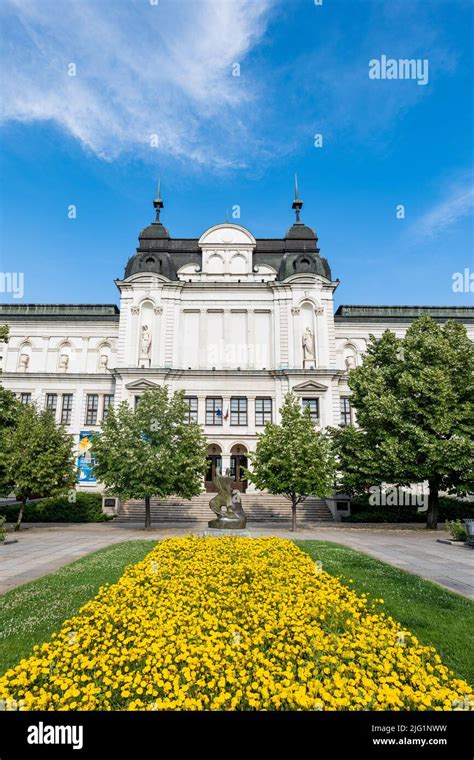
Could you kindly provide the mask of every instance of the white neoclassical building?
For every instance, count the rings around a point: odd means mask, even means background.
[[[87,453],[89,436],[99,428],[109,406],[126,399],[133,405],[145,389],[166,383],[172,390],[183,389],[189,406],[189,417],[202,425],[209,443],[206,489],[211,490],[216,467],[229,468],[240,491],[248,488],[240,470],[267,420],[279,420],[279,410],[286,392],[292,391],[309,407],[314,421],[323,427],[351,422],[350,392],[347,383],[347,371],[360,362],[371,333],[378,337],[387,327],[402,336],[413,319],[426,312],[438,320],[461,319],[474,341],[474,307],[341,306],[334,312],[333,297],[339,281],[333,279],[329,265],[320,254],[316,232],[299,220],[302,202],[297,196],[293,204],[297,219],[282,239],[255,239],[251,232],[238,224],[223,223],[206,230],[199,239],[173,239],[159,219],[163,203],[160,196],[154,201],[156,220],[140,232],[138,249],[127,263],[123,277],[115,281],[120,294],[120,305],[0,305],[0,324],[9,324],[11,341],[2,347],[2,384],[17,393],[25,403],[32,401],[54,408],[58,420],[67,426],[78,446],[82,488],[97,488],[91,475]]]

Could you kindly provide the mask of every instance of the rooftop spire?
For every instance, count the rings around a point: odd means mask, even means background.
[[[296,223],[299,224],[301,223],[300,218],[300,212],[304,202],[299,199],[298,190],[297,175],[295,172],[295,197],[292,206],[293,209],[295,209],[296,217]]]
[[[157,198],[153,202],[154,207],[156,211],[156,216],[155,223],[160,223],[160,212],[164,205],[163,201],[161,197],[161,179],[159,176],[158,181],[157,194]]]

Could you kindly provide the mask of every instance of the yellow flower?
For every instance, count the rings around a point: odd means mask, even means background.
[[[474,703],[472,689],[446,669],[433,647],[423,646],[404,628],[404,646],[397,644],[401,628],[392,618],[378,611],[379,598],[372,605],[364,593],[360,596],[323,570],[314,574],[314,562],[292,542],[277,538],[246,539],[235,537],[209,539],[190,537],[161,540],[143,561],[127,568],[116,584],[105,586],[45,644],[34,647],[32,656],[22,660],[0,678],[0,700],[22,700],[22,710],[98,710],[338,710],[451,710]]]

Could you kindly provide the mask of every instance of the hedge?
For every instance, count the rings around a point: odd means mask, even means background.
[[[419,513],[416,506],[391,506],[371,505],[368,500],[368,496],[360,496],[351,501],[351,515],[341,517],[342,521],[347,522],[390,523],[403,523],[407,522],[426,523],[426,512]],[[448,497],[439,497],[438,519],[439,523],[449,520],[468,518],[474,518],[474,502],[463,501],[459,499]]]
[[[67,495],[46,498],[34,503],[27,504],[24,511],[23,522],[101,522],[110,519],[102,513],[102,495],[98,493],[89,493],[77,492],[75,502],[69,502]],[[21,505],[19,501],[5,506],[0,506],[0,514],[6,517],[7,522],[15,522]]]

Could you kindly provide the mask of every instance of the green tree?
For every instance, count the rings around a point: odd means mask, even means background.
[[[0,496],[7,496],[11,489],[6,476],[6,454],[4,444],[5,436],[6,432],[12,429],[16,426],[18,417],[21,410],[21,404],[14,393],[0,386]]]
[[[422,317],[412,322],[403,340],[387,329],[378,341],[372,336],[362,365],[350,372],[348,381],[352,392],[351,402],[357,413],[357,428],[351,426],[333,431],[341,472],[341,487],[351,493],[359,493],[369,486],[386,482],[399,485],[429,481],[427,528],[436,529],[439,491],[462,495],[472,492],[474,483],[474,345],[469,339],[464,326],[452,320],[440,326],[431,317]]]
[[[331,493],[334,476],[334,460],[329,436],[315,427],[310,416],[309,409],[302,410],[300,401],[291,392],[285,396],[284,404],[281,409],[281,424],[267,423],[263,433],[258,436],[256,451],[250,454],[251,468],[247,476],[259,489],[268,491],[273,494],[283,495],[291,502],[292,516],[292,530],[296,531],[296,520],[297,506],[311,495],[325,498]]]
[[[94,474],[110,492],[122,498],[145,499],[145,528],[151,528],[150,498],[154,496],[163,497],[174,495],[189,498],[200,493],[206,468],[207,443],[199,424],[186,422],[188,408],[182,392],[170,394],[167,385],[144,392],[135,411],[126,402],[122,402],[116,410],[110,409],[101,431],[92,438],[92,452],[96,459]]]
[[[4,343],[8,343],[9,339],[9,327],[6,325],[0,325],[0,344]],[[0,369],[0,374],[2,371],[0,367]]]
[[[75,485],[76,475],[75,458],[73,452],[71,436],[55,421],[53,413],[49,410],[38,410],[34,404],[24,404],[17,412],[16,424],[6,429],[2,434],[1,449],[6,482],[11,490],[22,500],[15,529],[20,530],[25,504],[33,495],[49,496],[61,493]]]

